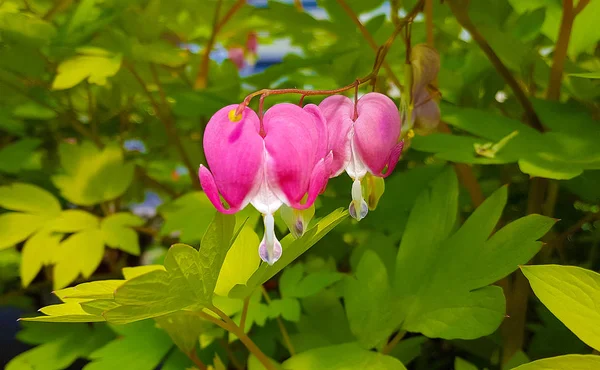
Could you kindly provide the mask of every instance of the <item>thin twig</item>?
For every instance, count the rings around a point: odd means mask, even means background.
[[[144,81],[131,64],[125,64],[126,67],[135,78],[146,95],[155,111],[157,116],[164,126],[166,131],[169,136],[172,143],[175,147],[188,171],[188,174],[194,187],[200,189],[199,181],[196,175],[196,171],[177,133],[176,127],[169,110],[168,106],[164,106],[165,112],[162,111],[157,101],[147,87]],[[163,94],[161,85],[155,69],[151,68],[152,75],[159,90],[159,94]]]
[[[389,354],[393,349],[403,338],[406,334],[407,332],[403,330],[400,331],[394,336],[391,341],[386,344],[381,353],[385,355]]]
[[[209,309],[218,315],[223,321],[216,318],[201,311],[196,313],[200,316],[212,322],[237,336],[246,347],[263,365],[268,370],[276,370],[273,364],[270,360],[250,338],[224,313],[218,308],[213,306]]]
[[[358,16],[347,3],[345,0],[337,0],[338,3],[343,9],[346,13],[356,25],[363,36],[371,48],[376,52],[378,51],[379,47],[371,34],[365,26],[363,25]],[[402,86],[400,82],[388,63],[384,61],[382,64],[388,76],[396,86],[401,90]]]
[[[245,331],[245,324],[246,322],[249,305],[250,300],[249,298],[251,297],[246,297],[244,300],[243,308],[242,310],[240,322],[240,326],[241,330]]]
[[[213,27],[207,43],[203,51],[201,62],[194,85],[194,89],[201,89],[206,87],[207,85],[210,63],[210,53],[214,46],[218,34],[221,30],[233,16],[246,2],[246,0],[238,0],[229,10],[222,19],[219,20],[220,13],[222,5],[222,0],[217,0],[213,20]]]
[[[544,130],[543,126],[533,107],[532,103],[528,98],[523,89],[509,70],[503,63],[479,31],[471,20],[465,7],[463,7],[464,3],[453,0],[446,0],[456,19],[463,28],[468,31],[472,38],[486,55],[499,74],[502,76],[513,92],[515,96],[524,110],[526,119],[530,126],[540,131]]]
[[[295,350],[293,346],[288,332],[283,322],[279,316],[277,316],[276,319],[277,322],[284,341],[287,348],[290,354],[290,355],[294,356],[295,354]],[[270,306],[271,300],[264,286],[261,286],[263,296],[267,302]]]
[[[207,370],[207,366],[198,358],[195,347],[194,349],[190,351],[187,355],[194,363],[199,370]]]

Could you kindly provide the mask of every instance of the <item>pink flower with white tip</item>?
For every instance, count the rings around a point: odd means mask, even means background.
[[[311,104],[303,108],[296,105],[284,103],[273,106],[267,111],[261,121],[252,109],[245,107],[241,114],[236,116],[237,105],[226,106],[217,112],[207,124],[203,141],[206,158],[211,171],[200,165],[199,177],[203,189],[218,211],[229,214],[237,212],[250,203],[263,214],[265,233],[259,247],[259,255],[265,262],[272,264],[278,260],[282,253],[282,248],[274,233],[274,213],[283,203],[295,209],[306,209],[313,204],[317,196],[326,186],[329,176],[329,166],[332,158],[327,149],[327,130],[325,120],[318,107]],[[223,206],[219,194],[227,202],[229,209]],[[306,202],[301,202],[306,195]]]
[[[329,96],[318,105],[326,119],[329,134],[328,141],[328,148],[333,151],[333,160],[331,168],[331,177],[337,176],[345,170],[354,181],[352,187],[352,201],[349,207],[350,216],[358,220],[364,218],[368,212],[368,206],[362,195],[361,180],[368,172],[379,177],[387,177],[394,169],[402,152],[403,141],[398,142],[401,130],[401,121],[398,109],[391,99],[381,93],[368,93],[361,97],[356,105],[350,98],[340,95]]]

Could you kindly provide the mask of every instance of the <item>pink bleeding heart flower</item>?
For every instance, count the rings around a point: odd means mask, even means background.
[[[238,105],[226,106],[213,115],[206,127],[203,142],[206,159],[211,171],[200,165],[199,176],[203,190],[218,211],[229,214],[237,212],[250,203],[263,214],[265,233],[259,247],[259,255],[265,262],[272,264],[278,260],[282,253],[281,245],[275,236],[273,214],[283,204],[296,209],[305,209],[311,206],[328,181],[332,155],[327,152],[327,131],[325,119],[316,105],[310,104],[303,108],[293,104],[283,103],[270,108],[263,117],[262,124],[257,114],[251,109],[246,107],[239,116],[235,114]],[[221,202],[220,194],[230,207],[226,209]],[[306,202],[301,202],[306,194]]]
[[[333,152],[333,160],[331,168],[331,177],[337,176],[345,170],[354,181],[352,187],[352,201],[349,207],[350,215],[358,220],[364,218],[368,212],[368,206],[363,198],[361,188],[361,181],[367,172],[379,177],[387,177],[394,169],[399,159],[403,146],[403,141],[398,142],[401,130],[401,120],[397,107],[391,99],[381,93],[368,93],[361,97],[355,107],[354,102],[346,96],[338,95],[331,96],[323,100],[319,106],[327,121],[328,133],[328,146]]]

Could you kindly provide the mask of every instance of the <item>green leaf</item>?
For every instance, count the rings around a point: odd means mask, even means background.
[[[250,226],[244,226],[233,244],[227,253],[222,267],[219,274],[214,293],[226,297],[231,289],[238,284],[245,284],[259,266],[260,262],[260,258],[256,250],[260,242],[258,236]]]
[[[15,211],[19,211],[33,214],[46,216],[48,218],[55,217],[61,210],[60,204],[54,196],[45,190],[33,185],[22,183],[14,183],[10,185],[0,187],[0,207]]]
[[[316,294],[329,286],[339,281],[343,278],[342,274],[336,272],[322,271],[313,272],[306,276],[304,276],[304,265],[301,263],[297,263],[296,265],[285,268],[279,282],[281,295],[282,297],[295,298],[304,298]]]
[[[211,323],[203,319],[191,312],[182,311],[159,317],[155,319],[159,327],[165,330],[177,346],[186,354],[195,351],[200,334],[208,330],[212,327]]]
[[[97,229],[99,225],[99,221],[97,217],[90,213],[82,210],[74,209],[62,211],[58,216],[58,217],[46,224],[46,229],[57,232],[70,233],[76,232],[88,229]]]
[[[43,266],[50,264],[53,260],[53,255],[57,250],[63,235],[58,235],[40,231],[32,236],[26,241],[22,251],[22,261],[20,267],[21,282],[24,287],[27,287],[34,279]]]
[[[165,222],[161,229],[161,235],[167,235],[174,232],[178,232],[181,242],[193,242],[201,239],[216,212],[212,204],[203,192],[192,192],[184,195],[171,202],[160,207],[159,212],[165,218]]]
[[[2,249],[11,247],[20,242],[26,239],[44,224],[45,218],[41,216],[22,213],[11,212],[11,213],[0,214],[0,234],[2,237],[0,241],[0,250]]]
[[[347,279],[344,291],[344,298],[346,311],[351,330],[358,340],[359,344],[366,349],[373,348],[387,339],[401,322],[402,316],[398,314],[398,303],[393,298],[386,267],[374,251],[366,250],[363,255],[355,273],[356,279],[351,278]]]
[[[64,197],[71,202],[80,205],[92,205],[117,198],[127,190],[133,179],[134,166],[130,163],[123,163],[123,155],[121,149],[115,145],[110,145],[100,151],[90,142],[83,142],[81,146],[64,143],[59,147],[60,160],[65,173],[60,175],[53,176],[52,180],[59,189]]]
[[[77,278],[81,274],[86,278],[90,277],[99,265],[104,254],[104,247],[100,230],[96,229],[86,229],[71,236],[61,243],[58,248],[54,257],[55,264],[53,272],[54,288],[60,289],[66,286]]]
[[[16,174],[23,170],[31,166],[31,164],[34,160],[34,153],[41,143],[41,140],[37,139],[31,139],[27,138],[27,139],[20,140],[5,146],[0,151],[0,171],[11,174]]]
[[[537,215],[531,215],[509,224],[488,239],[499,219],[507,199],[507,191],[504,186],[492,194],[469,218],[457,232],[450,236],[457,209],[457,183],[453,172],[447,171],[419,196],[411,213],[398,255],[394,288],[402,306],[400,311],[403,316],[402,329],[422,333],[429,337],[472,339],[492,333],[498,327],[504,316],[505,302],[501,288],[488,286],[516,269],[518,265],[527,262],[541,248],[541,242],[536,241],[550,229],[556,220]],[[421,230],[431,230],[424,234]]]
[[[573,370],[595,370],[599,368],[600,364],[600,357],[595,355],[566,355],[562,356],[549,358],[538,360],[515,368],[512,370],[566,370],[564,369]]]
[[[49,330],[46,324],[36,324],[27,324],[24,330],[19,333],[19,339],[40,345],[17,356],[10,361],[5,369],[10,370],[44,369],[53,370],[59,370],[67,368],[78,358],[85,358],[94,350],[102,346],[113,338],[112,332],[103,326],[93,326],[80,324],[76,325],[62,325]],[[33,342],[27,339],[33,339]]]
[[[105,85],[108,77],[114,76],[119,70],[121,66],[121,54],[113,55],[103,50],[99,49],[95,50],[87,49],[85,53],[74,57],[64,61],[59,64],[57,69],[58,73],[53,81],[52,86],[52,90],[62,90],[71,88],[86,79],[91,83],[99,85]]]
[[[316,370],[337,370],[352,369],[375,370],[404,370],[406,369],[401,362],[392,357],[383,355],[379,353],[366,350],[362,348],[356,343],[349,343],[339,345],[314,349],[296,355],[287,360],[283,364],[283,368],[291,370],[303,370],[307,369]]]
[[[301,308],[300,304],[298,300],[293,298],[285,298],[281,299],[273,299],[269,304],[269,311],[270,309],[269,317],[274,318],[280,316],[289,321],[293,322],[297,322],[300,320]]]
[[[246,285],[236,285],[230,292],[229,296],[232,298],[243,298],[252,294],[255,288],[270,279],[315,244],[348,216],[348,212],[342,209],[337,209],[319,221],[300,238],[296,239],[290,234],[281,241],[283,252],[282,257],[277,262],[270,266],[266,263],[262,264],[250,278]]]
[[[103,219],[100,226],[105,243],[112,248],[117,248],[134,255],[139,255],[140,251],[138,235],[131,227],[141,226],[144,224],[144,220],[137,216],[131,213],[122,212],[113,214]]]
[[[91,353],[90,358],[92,362],[85,366],[85,370],[97,370],[118,369],[116,368],[147,370],[155,369],[173,346],[172,342],[168,335],[162,330],[157,328],[153,320],[149,320],[127,325],[118,329],[121,336],[103,347]]]
[[[456,357],[454,363],[454,369],[457,370],[478,370],[477,366],[476,366],[465,360],[459,357]]]
[[[600,79],[600,71],[595,71],[597,72],[579,73],[568,74],[568,76],[583,78],[594,79]]]
[[[600,313],[597,308],[600,301],[600,273],[573,266],[542,265],[540,266],[522,266],[521,269],[529,281],[533,290],[536,295],[548,309],[584,342],[595,349],[600,348]]]
[[[177,311],[186,308],[200,309],[211,304],[213,295],[220,269],[233,240],[235,221],[235,216],[225,215],[217,213],[204,236],[199,251],[185,244],[175,244],[169,250],[165,258],[164,264],[166,271],[160,270],[154,270],[129,280],[115,291],[115,300],[120,306],[109,310],[103,313],[108,322],[125,323],[159,316]]]

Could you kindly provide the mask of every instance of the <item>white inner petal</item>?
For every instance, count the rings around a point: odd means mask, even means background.
[[[351,145],[351,157],[346,167],[346,171],[351,178],[355,180],[360,180],[365,176],[367,172],[367,168],[357,151],[355,146],[354,135],[354,130],[352,129],[350,141]]]
[[[269,186],[267,174],[267,163],[270,158],[265,148],[264,153],[263,163],[260,170],[262,172],[258,180],[260,181],[260,185],[255,193],[251,196],[250,202],[261,214],[273,214],[283,203],[278,193],[282,193],[278,189],[274,189]]]

